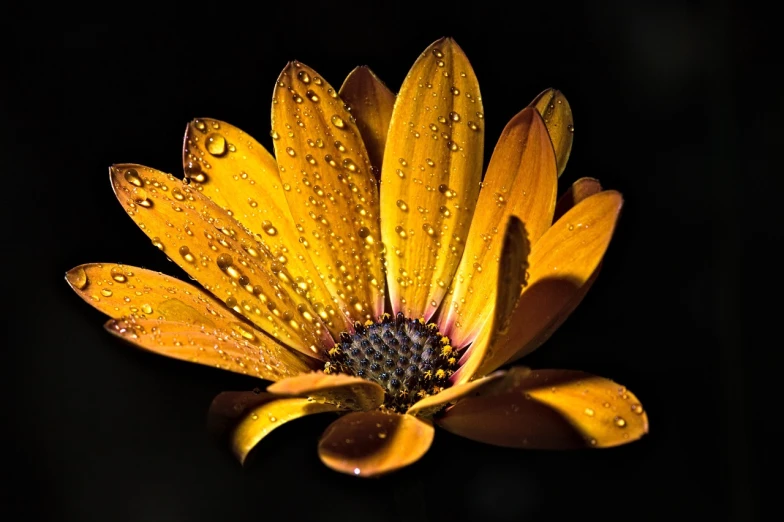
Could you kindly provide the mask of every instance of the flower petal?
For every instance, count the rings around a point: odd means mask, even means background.
[[[332,307],[332,295],[338,295],[338,289],[325,274],[319,273],[304,245],[298,241],[301,234],[297,229],[288,206],[275,159],[261,144],[238,128],[221,121],[203,118],[191,121],[186,130],[183,153],[184,169],[192,187],[198,190],[227,211],[248,229],[280,266],[284,266],[296,278],[309,284],[308,293],[314,301],[325,305],[318,311],[334,337],[352,325],[345,318],[346,304],[339,301],[337,306],[344,309],[344,314]]]
[[[519,300],[521,292],[526,283],[530,246],[523,223],[514,216],[510,216],[505,231],[503,247],[500,256],[497,273],[497,290],[493,292],[493,300],[490,304],[492,315],[479,330],[479,335],[461,357],[460,367],[450,379],[454,384],[464,384],[478,375],[484,375],[488,372],[479,374],[477,372],[482,363],[491,353],[498,336],[510,329],[509,321]]]
[[[338,407],[332,404],[316,402],[301,398],[279,398],[269,394],[249,392],[223,392],[214,399],[209,411],[208,420],[211,431],[217,436],[228,437],[233,453],[243,465],[251,451],[261,440],[275,429],[288,422],[307,415],[324,412],[339,411]]]
[[[434,436],[434,429],[431,423],[412,416],[376,411],[350,413],[341,417],[329,426],[319,442],[318,451],[322,462],[334,470],[348,474],[366,477],[381,475],[402,468],[419,460],[428,451]]]
[[[509,330],[499,333],[496,341],[487,352],[475,375],[481,375],[491,372],[508,361],[521,357],[537,348],[554,331],[552,327],[561,323],[582,297],[580,293],[592,279],[610,242],[623,202],[621,195],[615,191],[603,191],[586,199],[565,214],[532,249],[528,283],[509,322]]]
[[[536,108],[544,120],[555,152],[559,178],[564,170],[571,152],[574,132],[574,125],[571,108],[565,97],[560,91],[550,88],[539,94],[530,105]]]
[[[485,377],[477,380],[456,385],[446,388],[438,394],[426,397],[418,401],[407,410],[407,414],[419,417],[430,417],[444,408],[448,404],[456,402],[465,397],[476,393],[484,387],[496,381],[504,376],[505,372],[499,371]]]
[[[603,190],[598,179],[587,177],[583,177],[574,182],[558,200],[556,204],[553,220],[554,223],[563,216],[570,209],[583,200]]]
[[[334,404],[347,409],[363,411],[378,408],[384,401],[384,389],[376,383],[362,378],[340,374],[328,375],[321,372],[302,374],[274,383],[267,388],[267,392],[278,395],[289,396],[309,397]]]
[[[272,380],[310,371],[318,364],[314,359],[307,360],[297,355],[257,328],[237,317],[221,303],[199,288],[160,273],[136,267],[106,263],[81,265],[67,272],[66,279],[75,291],[88,303],[115,319],[105,324],[108,331],[144,349],[170,357]]]
[[[272,124],[275,152],[287,201],[301,235],[299,240],[308,250],[314,263],[338,288],[336,295],[348,305],[353,319],[362,321],[379,316],[383,312],[384,284],[380,253],[383,247],[379,228],[378,191],[365,146],[353,117],[336,91],[312,69],[298,62],[292,62],[283,70],[276,84],[272,107]]]
[[[624,387],[609,380],[582,372],[569,370],[530,370],[512,368],[503,382],[483,389],[479,396],[465,398],[449,409],[436,422],[448,431],[477,441],[501,446],[538,449],[564,449],[584,447],[609,447],[624,444],[638,439],[648,432],[647,416],[637,398]]]
[[[445,303],[439,319],[439,329],[452,339],[455,346],[461,347],[475,339],[481,327],[492,314],[498,270],[496,260],[501,253],[503,227],[511,215],[523,220],[531,246],[551,227],[556,198],[557,182],[555,159],[545,125],[536,110],[528,108],[517,114],[506,126],[493,153],[477,204],[478,211],[471,226],[464,254],[449,292],[449,304]]]
[[[445,294],[459,262],[474,212],[481,178],[484,128],[483,109],[477,79],[462,49],[450,38],[435,41],[416,61],[402,85],[392,116],[382,170],[381,199],[382,237],[387,249],[387,278],[393,312],[403,311],[408,317],[431,318]]]
[[[366,65],[355,68],[347,77],[340,89],[339,93],[342,99],[350,105],[352,114],[356,119],[357,124],[368,152],[369,159],[377,178],[380,178],[381,168],[389,125],[396,97]]]
[[[170,175],[140,165],[115,165],[110,170],[113,189],[127,213],[164,253],[229,307],[283,343],[311,356],[324,358],[322,351],[332,346],[333,341],[320,319],[317,310],[324,311],[324,303],[315,301],[309,293],[310,280],[301,280],[276,260],[270,252],[224,210],[198,191]]]

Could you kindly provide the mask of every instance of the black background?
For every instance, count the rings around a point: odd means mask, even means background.
[[[551,4],[503,7],[487,3],[433,5],[434,13],[416,13],[401,4],[361,8],[333,3],[312,7],[295,1],[276,8],[246,8],[226,2],[199,9],[193,23],[181,16],[116,16],[107,23],[73,22],[53,11],[4,18],[3,182],[4,266],[3,382],[6,392],[3,469],[13,480],[4,505],[24,520],[271,520],[278,518],[333,520],[565,520],[573,517],[639,520],[709,516],[714,520],[753,520],[758,513],[757,445],[751,444],[762,430],[749,406],[762,390],[754,372],[765,363],[744,318],[742,302],[767,284],[767,267],[750,260],[751,240],[778,240],[780,232],[761,232],[756,225],[776,213],[777,180],[769,175],[763,154],[775,146],[781,87],[767,88],[760,74],[774,64],[756,56],[768,38],[750,11],[724,3],[596,3],[582,10]],[[485,106],[487,157],[505,123],[545,87],[559,87],[569,99],[575,115],[575,144],[563,183],[591,175],[625,194],[626,205],[600,279],[576,312],[543,348],[524,361],[528,366],[580,369],[615,379],[633,389],[648,410],[652,432],[641,441],[615,450],[572,452],[517,451],[485,446],[439,431],[431,451],[416,465],[380,480],[358,480],[323,468],[316,454],[316,439],[331,420],[330,415],[306,418],[275,431],[260,447],[254,466],[243,470],[224,447],[214,446],[204,430],[206,410],[213,396],[224,390],[254,388],[257,381],[136,351],[109,336],[101,327],[104,317],[82,302],[65,284],[64,271],[82,262],[121,262],[181,275],[123,213],[112,194],[106,169],[111,163],[134,162],[179,174],[182,133],[189,118],[203,116],[229,121],[271,147],[269,109],[273,83],[289,59],[307,62],[337,87],[354,65],[367,64],[395,91],[420,52],[440,36],[455,36],[478,74]],[[740,273],[757,269],[753,291],[741,285]]]

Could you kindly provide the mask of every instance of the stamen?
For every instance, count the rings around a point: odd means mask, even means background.
[[[386,390],[385,408],[395,411],[404,411],[413,403],[423,398],[437,393],[449,386],[449,378],[456,369],[457,359],[448,337],[442,335],[434,323],[426,324],[421,319],[409,319],[399,312],[394,318],[389,314],[383,314],[376,323],[363,324],[355,323],[355,334],[340,333],[339,343],[327,353],[329,360],[325,366],[325,372],[353,375],[375,382]]]

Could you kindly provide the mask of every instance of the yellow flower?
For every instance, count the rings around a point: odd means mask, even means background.
[[[419,56],[396,97],[366,68],[355,68],[338,91],[304,63],[289,62],[276,83],[272,105],[272,135],[277,161],[253,138],[227,123],[199,118],[187,125],[183,154],[184,180],[140,165],[114,165],[110,170],[112,186],[125,211],[165,254],[202,285],[203,289],[142,268],[110,264],[85,264],[67,272],[67,281],[88,303],[112,317],[105,327],[112,333],[152,352],[274,381],[264,392],[225,392],[210,406],[211,427],[227,435],[236,456],[243,462],[255,445],[276,427],[304,415],[329,411],[343,413],[327,430],[319,442],[320,460],[337,471],[363,476],[379,475],[416,462],[431,446],[435,424],[461,436],[496,445],[531,448],[609,447],[635,440],[648,431],[647,416],[636,397],[615,382],[577,371],[514,369],[495,371],[534,350],[566,319],[595,280],[622,205],[622,197],[589,178],[580,179],[556,202],[557,180],[568,159],[573,135],[571,109],[560,91],[546,90],[507,124],[482,179],[484,116],[478,82],[465,54],[452,39],[440,39]]]

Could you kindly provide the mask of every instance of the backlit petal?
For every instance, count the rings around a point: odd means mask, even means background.
[[[492,316],[480,328],[478,336],[460,359],[460,367],[450,379],[455,384],[465,383],[478,376],[482,376],[488,373],[477,373],[482,363],[491,353],[498,336],[508,331],[510,327],[509,322],[517,304],[522,290],[526,283],[530,246],[523,223],[514,216],[510,216],[506,231],[497,271],[497,291],[493,291]]]
[[[274,383],[267,388],[267,392],[278,395],[306,397],[335,404],[343,408],[362,411],[376,408],[384,402],[384,389],[376,383],[362,378],[340,374],[328,375],[321,372],[314,372],[296,376]]]
[[[298,279],[241,225],[224,210],[200,192],[170,175],[140,165],[115,165],[110,170],[113,188],[125,211],[152,240],[153,244],[229,307],[283,343],[314,357],[323,357],[323,350],[332,346],[333,341],[320,319],[316,310],[323,310],[324,303],[314,301],[308,291],[312,282]]]
[[[393,312],[403,311],[408,317],[430,318],[443,298],[460,260],[476,205],[483,161],[484,120],[479,86],[473,70],[462,50],[451,38],[434,42],[417,60],[403,83],[394,108],[383,162],[381,190],[382,234],[386,249],[388,285]]]
[[[308,251],[299,239],[302,235],[296,228],[287,203],[275,160],[265,148],[248,134],[229,124],[216,120],[204,118],[191,121],[186,130],[183,153],[184,168],[191,186],[210,198],[246,227],[271,255],[278,266],[285,267],[298,281],[308,281],[308,292],[312,300],[324,305],[317,311],[334,337],[351,325],[339,308],[348,308],[341,300],[333,305],[331,295],[337,295],[338,289],[325,274],[320,274],[311,260]]]
[[[295,419],[312,414],[340,410],[337,406],[327,403],[322,403],[300,398],[279,398],[269,394],[249,392],[223,392],[215,398],[210,408],[208,422],[211,430],[214,434],[228,439],[233,452],[240,462],[244,464],[251,450],[266,436],[277,428]]]
[[[448,405],[456,402],[463,398],[476,393],[485,386],[502,378],[505,372],[499,371],[480,379],[473,381],[448,387],[436,395],[432,395],[420,400],[410,407],[406,413],[420,417],[429,417],[436,413]]]
[[[574,132],[574,124],[570,105],[562,93],[554,89],[546,89],[535,98],[531,105],[536,108],[544,120],[555,152],[559,177],[564,171],[571,152]]]
[[[428,451],[434,436],[434,429],[431,423],[412,416],[376,411],[350,413],[341,417],[329,426],[320,440],[318,448],[320,459],[330,468],[347,474],[366,477],[381,475],[409,465],[420,459]]]
[[[380,253],[383,247],[379,229],[378,188],[359,129],[336,90],[310,68],[298,62],[292,62],[283,70],[276,84],[272,107],[272,124],[275,152],[286,197],[300,235],[299,240],[308,250],[315,265],[337,288],[337,295],[348,304],[353,319],[364,321],[378,316],[383,312],[384,286]]]
[[[374,169],[374,175],[379,179],[389,125],[395,101],[395,94],[387,88],[367,66],[361,66],[355,68],[347,77],[340,89],[339,94],[351,107],[351,113],[356,119],[357,124],[368,152],[370,162]]]
[[[478,396],[465,398],[449,409],[436,423],[451,432],[477,441],[501,446],[540,449],[564,449],[586,447],[609,447],[624,444],[638,439],[649,431],[647,416],[637,398],[625,388],[607,379],[572,370],[521,370],[512,368],[503,382],[483,389]]]
[[[108,263],[81,265],[67,272],[66,279],[73,288],[85,301],[115,319],[105,324],[108,331],[144,349],[170,357],[273,380],[312,370],[318,363],[297,355],[254,326],[237,317],[221,303],[201,289],[160,273],[136,267]]]
[[[524,223],[530,242],[533,246],[551,225],[556,198],[557,182],[555,159],[545,125],[535,109],[527,108],[514,117],[506,126],[493,153],[477,204],[477,212],[471,225],[464,253],[439,320],[440,330],[451,338],[455,346],[462,347],[477,337],[480,328],[492,314],[498,267],[497,260],[502,247],[504,226],[510,216],[516,216]]]
[[[584,200],[564,215],[532,249],[528,283],[509,322],[509,330],[499,334],[497,340],[489,349],[476,374],[481,375],[491,372],[509,360],[524,356],[540,345],[553,331],[553,326],[560,324],[579,301],[582,290],[592,279],[610,242],[623,202],[621,195],[615,191],[603,191]]]
[[[561,197],[557,201],[553,218],[553,222],[555,222],[578,203],[597,193],[602,191],[601,185],[598,179],[587,177],[583,177],[574,182]]]

